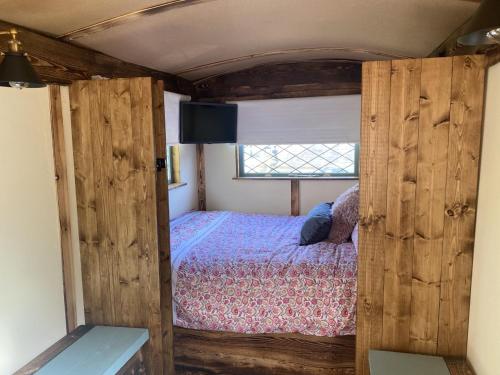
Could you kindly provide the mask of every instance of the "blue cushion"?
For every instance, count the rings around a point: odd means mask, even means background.
[[[322,203],[310,210],[304,223],[301,230],[301,234],[300,245],[308,245],[323,241],[328,237],[332,221],[331,216],[331,203]]]

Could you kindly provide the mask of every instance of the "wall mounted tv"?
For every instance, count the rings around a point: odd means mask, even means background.
[[[236,143],[237,125],[237,104],[202,103],[198,102],[180,102],[180,143],[187,144]]]

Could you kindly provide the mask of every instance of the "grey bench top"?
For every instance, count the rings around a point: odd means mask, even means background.
[[[444,359],[441,357],[425,355],[401,353],[396,352],[373,350],[369,350],[369,357],[370,375],[450,375],[450,373]]]
[[[108,375],[116,374],[141,348],[149,339],[148,329],[138,328],[115,327],[103,326],[95,326],[38,370],[37,375]]]

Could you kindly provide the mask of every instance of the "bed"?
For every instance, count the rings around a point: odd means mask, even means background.
[[[258,368],[260,373],[313,373],[350,374],[353,366],[356,301],[356,251],[352,242],[337,244],[326,242],[305,246],[298,246],[300,230],[305,218],[298,217],[227,212],[197,212],[186,213],[171,222],[172,286],[173,284],[176,366],[178,373],[246,373],[242,370],[248,367],[250,374]],[[230,370],[236,364],[238,369]]]

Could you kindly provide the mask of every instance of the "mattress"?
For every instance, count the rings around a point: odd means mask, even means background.
[[[353,243],[336,244],[324,242],[306,246],[299,246],[300,229],[306,217],[278,216],[216,211],[212,212],[193,212],[186,214],[171,222],[172,275],[174,303],[174,324],[185,328],[246,333],[300,333],[308,335],[327,336],[351,335],[355,333],[356,293],[356,252]]]

